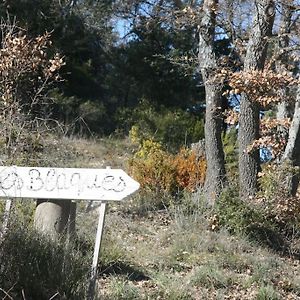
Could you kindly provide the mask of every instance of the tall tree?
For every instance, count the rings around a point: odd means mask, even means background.
[[[289,136],[286,148],[284,153],[283,158],[284,163],[292,167],[300,167],[300,87],[298,87],[296,95],[296,99],[293,119],[289,131]],[[291,172],[289,175],[288,173],[286,177],[287,186],[286,184],[287,193],[292,196],[295,196],[299,182],[299,175],[295,172]]]
[[[276,60],[275,65],[276,63],[276,72],[280,73],[288,71],[288,55],[286,51],[287,47],[289,46],[291,29],[292,15],[293,17],[292,9],[294,0],[286,0],[281,2],[281,8],[280,12],[281,14],[280,26],[278,34],[279,35],[276,50],[277,50],[275,54]],[[279,119],[286,118],[290,117],[289,101],[287,101],[288,93],[288,89],[284,87],[281,91],[283,101],[277,105],[277,118]]]
[[[244,92],[241,96],[240,107],[239,134],[238,132],[239,148],[239,160],[240,194],[243,199],[247,199],[249,196],[253,196],[257,190],[257,176],[260,166],[259,152],[257,150],[250,153],[247,151],[247,147],[255,140],[259,138],[259,108],[258,104],[250,99]],[[272,0],[254,0],[254,16],[252,28],[247,46],[246,56],[244,62],[244,72],[255,70],[263,70],[266,59],[268,46],[268,40],[272,33],[275,14],[275,2]]]
[[[205,148],[207,163],[207,169],[205,187],[206,197],[209,203],[213,204],[216,198],[219,194],[225,182],[225,167],[223,147],[221,138],[222,128],[222,115],[221,111],[222,103],[222,92],[223,84],[216,79],[218,64],[214,45],[215,41],[216,23],[216,19],[218,0],[205,0],[203,3],[203,14],[199,28],[199,51],[198,60],[205,88],[206,109],[205,124]]]

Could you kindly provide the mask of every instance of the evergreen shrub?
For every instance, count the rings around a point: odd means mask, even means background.
[[[116,122],[122,128],[129,132],[133,130],[138,131],[140,139],[153,139],[163,144],[168,151],[175,153],[183,146],[187,146],[204,138],[204,122],[203,118],[191,114],[179,108],[173,109],[162,107],[156,108],[147,101],[141,101],[139,105],[136,108],[132,109],[121,108],[116,115]]]
[[[163,149],[162,144],[151,140],[143,140],[133,158],[129,162],[129,170],[131,175],[141,184],[142,192],[155,195],[155,197],[165,195],[174,195],[182,191],[194,192],[199,187],[204,184],[206,167],[206,161],[204,157],[197,157],[196,153],[191,149],[183,148],[176,154],[172,154]]]
[[[227,227],[232,233],[245,234],[250,234],[251,230],[255,224],[258,226],[264,224],[264,217],[260,214],[261,213],[248,203],[243,201],[239,198],[238,191],[237,187],[230,187],[224,191],[216,203],[216,210],[218,218],[220,225]]]
[[[286,216],[288,215],[284,213],[289,209],[283,206],[274,193],[272,198],[262,198],[259,193],[256,197],[250,197],[248,202],[241,200],[238,194],[238,188],[231,187],[223,192],[216,204],[216,214],[218,226],[223,226],[229,229],[229,231],[235,234],[240,234],[248,236],[251,240],[267,246],[273,249],[286,252],[291,247],[291,231],[293,234],[293,238],[300,235],[299,226],[295,226],[295,219]],[[292,205],[291,209],[293,212],[299,209],[299,205]],[[261,193],[266,192],[268,195],[268,191],[262,189]],[[291,202],[290,200],[284,200],[284,204],[287,201]]]

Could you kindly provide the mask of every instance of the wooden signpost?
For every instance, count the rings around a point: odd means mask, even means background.
[[[97,274],[97,267],[105,216],[106,201],[120,201],[139,189],[139,183],[126,174],[123,170],[110,168],[102,169],[64,168],[50,168],[18,167],[14,166],[6,167],[2,166],[0,169],[0,197],[11,198],[53,199],[91,200],[100,201],[98,225],[93,258],[90,283],[88,295],[88,299],[93,299]]]

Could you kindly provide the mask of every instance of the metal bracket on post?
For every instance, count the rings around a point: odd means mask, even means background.
[[[101,202],[99,210],[99,218],[98,222],[97,233],[95,243],[93,259],[89,286],[88,295],[88,300],[94,300],[96,282],[97,276],[97,268],[99,255],[101,244],[104,225],[105,217],[106,204],[105,202]]]

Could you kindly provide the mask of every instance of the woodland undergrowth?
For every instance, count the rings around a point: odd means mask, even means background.
[[[170,154],[154,141],[147,142],[149,147],[144,151],[145,146],[134,145],[128,140],[99,139],[88,140],[63,137],[56,147],[62,147],[66,143],[68,151],[55,158],[72,166],[71,161],[76,160],[75,167],[104,167],[108,165],[125,168],[129,173],[136,162],[140,165],[147,164],[149,170],[144,173],[145,182],[140,192],[123,203],[109,205],[99,265],[98,294],[101,299],[299,299],[300,295],[299,251],[300,247],[297,198],[286,198],[283,189],[278,189],[279,184],[283,184],[278,172],[274,171],[275,166],[267,165],[263,168],[264,176],[261,177],[261,192],[251,204],[240,201],[234,182],[235,173],[233,165],[232,183],[224,192],[214,208],[207,206],[204,199],[201,184],[190,188],[194,178],[187,178],[190,169],[205,161],[201,158],[197,159],[192,150],[184,149],[177,154]],[[17,299],[23,296],[27,299],[49,299],[54,296],[58,299],[83,299],[86,292],[97,220],[97,211],[86,212],[87,203],[82,202],[78,204],[77,226],[77,237],[71,242],[62,239],[54,242],[38,235],[32,227],[34,204],[29,199],[14,203],[9,233],[0,245],[1,265],[1,295]],[[166,190],[167,185],[158,186],[158,176],[164,176],[172,179],[176,188]],[[160,175],[151,170],[151,166],[162,166]],[[163,165],[169,162],[160,158],[169,155],[171,166],[168,168]],[[234,157],[233,147],[228,147],[230,152],[228,157]],[[176,170],[174,161],[179,161],[181,167]],[[114,143],[114,156],[109,150]],[[186,185],[178,185],[181,181]]]

